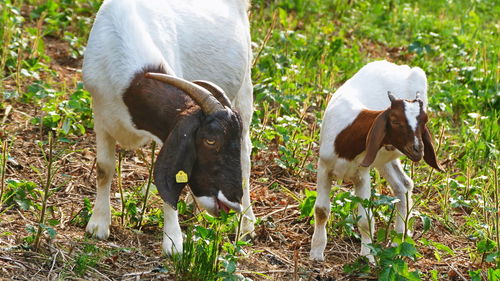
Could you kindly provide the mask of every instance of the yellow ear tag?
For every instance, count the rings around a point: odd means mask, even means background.
[[[176,175],[176,182],[179,183],[187,183],[188,181],[188,175],[182,170],[180,170]]]

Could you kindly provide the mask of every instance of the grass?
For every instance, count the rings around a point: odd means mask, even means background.
[[[253,72],[255,111],[252,122],[253,164],[252,178],[254,207],[261,218],[253,245],[239,245],[232,237],[238,219],[230,216],[220,224],[216,237],[209,237],[203,251],[217,249],[217,253],[206,259],[209,266],[218,262],[217,272],[242,273],[256,279],[284,280],[356,276],[391,278],[397,274],[408,279],[441,280],[454,278],[472,280],[498,280],[500,259],[498,163],[499,117],[499,23],[500,5],[494,1],[418,1],[386,0],[382,1],[314,0],[261,1],[252,1],[250,16],[254,55]],[[0,275],[23,271],[57,277],[85,276],[91,279],[134,277],[139,270],[145,276],[174,276],[183,270],[165,261],[158,253],[162,220],[159,196],[151,196],[148,210],[143,207],[141,188],[146,182],[148,150],[124,153],[121,171],[124,189],[123,197],[113,196],[113,206],[126,220],[121,227],[115,222],[111,242],[79,241],[88,215],[94,184],[92,166],[95,148],[92,138],[91,95],[82,87],[80,69],[83,50],[100,1],[32,0],[7,0],[0,3],[0,110],[2,150],[1,156],[0,255],[19,263],[0,259],[6,269]],[[396,238],[390,226],[396,215],[385,181],[374,172],[374,213],[378,227],[376,250],[379,264],[391,263],[401,270],[393,273],[355,261],[359,245],[354,212],[357,200],[347,184],[337,183],[333,189],[327,260],[323,265],[306,261],[310,238],[318,138],[322,115],[332,93],[366,63],[380,59],[421,67],[428,74],[430,129],[434,136],[438,158],[446,169],[446,174],[433,171],[423,163],[415,165],[404,159],[405,168],[415,181],[415,219],[410,222],[415,232],[412,240],[405,240],[404,249],[387,246],[388,238]],[[44,231],[57,231],[54,237],[45,234],[38,254],[18,247],[33,243],[34,229],[25,230],[25,224],[37,225],[42,211],[44,188],[51,188],[46,211],[48,226]],[[54,149],[63,155],[58,155],[58,167],[50,187],[39,178],[47,173],[47,166],[36,142],[46,140],[49,131],[54,132]],[[181,204],[180,209],[184,230],[194,223],[205,230],[215,225],[208,216],[193,214],[192,206]],[[26,262],[22,256],[16,249],[40,262]],[[142,231],[131,230],[142,219]],[[114,258],[116,249],[127,259]],[[213,278],[231,278],[221,273]],[[251,254],[242,255],[236,247]],[[151,263],[136,261],[137,256]]]

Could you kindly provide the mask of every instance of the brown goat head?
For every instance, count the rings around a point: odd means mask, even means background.
[[[213,215],[219,215],[220,210],[230,210],[241,211],[241,201],[243,196],[241,162],[241,144],[242,122],[238,112],[234,111],[229,100],[222,89],[211,82],[203,81],[190,82],[180,78],[162,73],[150,73],[147,69],[138,73],[124,95],[124,99],[136,127],[151,132],[164,142],[156,161],[154,171],[154,179],[159,193],[163,200],[175,209],[183,189],[188,183],[199,204]]]
[[[424,109],[423,101],[418,97],[414,100],[409,100],[397,99],[388,91],[388,96],[391,102],[391,106],[376,117],[368,133],[366,140],[366,155],[360,166],[367,167],[372,164],[380,147],[385,144],[392,145],[412,160],[416,162],[422,159],[432,167],[440,171],[443,171],[437,161],[431,139],[432,138],[426,125],[428,117]]]

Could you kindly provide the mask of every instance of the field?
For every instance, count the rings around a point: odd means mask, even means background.
[[[255,111],[252,122],[252,203],[258,219],[254,238],[247,241],[234,241],[240,216],[232,213],[215,219],[184,202],[180,202],[181,226],[188,237],[185,256],[170,258],[161,255],[162,223],[161,200],[153,187],[145,205],[143,201],[151,164],[151,146],[135,151],[118,150],[121,157],[112,189],[113,220],[110,240],[94,240],[84,234],[95,196],[95,143],[90,96],[81,83],[81,63],[88,35],[101,0],[1,0],[0,5],[0,227],[0,280],[335,280],[500,280],[500,243],[499,132],[500,92],[499,87],[500,5],[497,1],[433,0],[412,1],[406,0],[359,1],[343,0],[254,0],[249,11],[254,56],[253,73]],[[348,183],[334,183],[325,262],[309,261],[310,240],[313,230],[316,169],[319,129],[324,109],[335,90],[365,64],[380,59],[421,67],[427,74],[429,85],[429,126],[444,173],[431,170],[423,161],[417,164],[402,158],[406,170],[415,182],[413,236],[393,248],[389,240],[402,239],[390,230],[395,201],[386,182],[376,172],[372,172],[373,199],[369,206],[375,214],[378,232],[373,246],[376,263],[372,265],[358,255],[360,244],[356,223],[356,200]]]

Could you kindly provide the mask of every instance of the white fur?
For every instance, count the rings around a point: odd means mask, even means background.
[[[168,203],[164,203],[164,208],[163,206],[164,213],[164,217],[163,240],[162,249],[164,253],[170,255],[174,253],[182,253],[183,247],[183,241],[182,232],[178,220],[178,216],[177,211],[172,208]]]
[[[198,205],[204,209],[207,210],[208,213],[212,215],[217,216],[219,211],[218,203],[216,202],[216,198],[215,198],[211,196],[196,196],[194,197]],[[242,207],[241,206],[238,202],[234,202],[230,201],[225,197],[221,191],[219,191],[217,197],[217,199],[230,208],[236,211],[236,212],[240,212],[242,211]]]
[[[237,212],[241,212],[242,210],[242,209],[241,205],[237,202],[233,202],[227,199],[222,192],[222,191],[219,190],[217,198],[220,201],[227,206]]]
[[[413,132],[415,132],[417,127],[417,118],[420,113],[420,105],[417,101],[412,103],[410,102],[404,101],[405,107],[405,115],[407,119],[407,121]]]
[[[105,174],[104,181],[97,183],[97,196],[93,215],[86,230],[99,238],[105,239],[109,234],[110,215],[109,208],[109,191],[114,170],[114,153],[116,141],[125,148],[135,148],[143,145],[152,140],[161,143],[159,139],[147,131],[135,129],[122,97],[134,74],[146,66],[156,66],[163,65],[169,73],[188,80],[209,80],[223,89],[242,118],[243,124],[242,151],[241,157],[244,186],[244,196],[243,201],[246,217],[251,218],[242,225],[246,231],[253,231],[254,216],[250,204],[249,192],[250,160],[251,144],[249,134],[249,127],[253,110],[252,84],[250,79],[251,55],[249,25],[247,15],[248,1],[240,0],[105,0],[98,12],[89,39],[83,63],[83,77],[86,88],[92,93],[97,147],[97,162]],[[178,222],[170,218],[167,227],[178,228]],[[164,251],[171,254],[170,241],[164,241]],[[182,243],[182,236],[176,235],[174,245]]]
[[[216,202],[214,197],[210,196],[195,196],[194,198],[199,206],[204,209],[210,214],[214,216],[218,215],[217,214],[218,207],[217,206],[217,202]]]
[[[321,129],[317,182],[318,186],[315,208],[328,210],[326,214],[330,214],[330,204],[329,193],[333,179],[341,179],[354,183],[356,196],[366,199],[370,197],[370,177],[369,172],[371,167],[377,168],[383,177],[387,179],[400,203],[397,204],[397,208],[401,215],[396,221],[396,230],[402,233],[404,229],[404,222],[401,218],[405,216],[408,210],[405,197],[407,193],[410,197],[409,209],[411,209],[411,193],[413,186],[413,182],[404,172],[398,158],[403,154],[397,150],[380,149],[375,160],[369,168],[359,166],[367,152],[363,152],[351,161],[339,157],[334,146],[335,140],[338,134],[354,121],[360,112],[365,109],[374,110],[385,110],[391,105],[387,94],[388,90],[397,98],[412,100],[416,98],[416,91],[420,92],[420,98],[424,104],[424,110],[427,104],[427,80],[424,71],[417,67],[411,68],[405,65],[400,66],[386,61],[376,61],[366,65],[336,91],[329,103],[325,112]],[[361,205],[357,213],[361,217],[358,223],[358,227],[362,237],[361,254],[366,255],[374,261],[366,244],[371,243],[371,238],[374,233],[374,222],[372,217]],[[319,223],[317,219],[312,239],[310,257],[316,260],[324,260],[323,253],[327,243],[326,234],[326,221]],[[406,116],[412,127],[416,127],[415,113],[414,106],[407,106]]]

